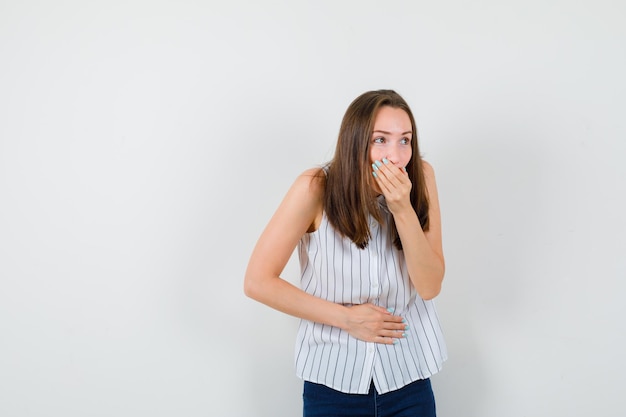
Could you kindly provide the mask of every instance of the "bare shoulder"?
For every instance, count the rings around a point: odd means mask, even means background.
[[[322,168],[317,167],[308,169],[301,173],[297,179],[297,182],[301,182],[307,184],[309,187],[314,188],[315,191],[323,191],[325,185],[325,181],[326,177],[324,172]]]
[[[434,170],[432,166],[428,161],[422,160],[423,171],[425,183],[432,209],[438,207],[438,193]]]
[[[317,170],[313,169],[305,171],[297,177],[267,225],[260,237],[254,250],[250,261],[249,268],[267,271],[278,276],[284,268],[299,241],[305,233],[311,229],[315,223],[322,206],[324,172],[319,175]]]
[[[301,173],[295,180],[290,190],[290,194],[296,194],[300,198],[305,198],[306,200],[311,202],[316,201],[321,201],[325,187],[325,175],[321,168],[311,168]]]
[[[297,196],[296,198],[302,199],[308,213],[313,218],[307,230],[308,233],[316,230],[321,222],[323,210],[323,199],[326,181],[326,176],[321,168],[311,168],[300,174],[294,183],[291,192]]]
[[[427,181],[428,182],[429,181],[434,180],[435,175],[433,166],[427,161],[426,160],[422,160],[422,165],[424,174]]]
[[[287,230],[300,234],[299,239],[303,233],[315,231],[322,221],[323,206],[323,200],[325,185],[325,174],[321,168],[313,168],[302,172],[294,181],[273,217],[270,223],[272,229],[276,226],[284,232]]]

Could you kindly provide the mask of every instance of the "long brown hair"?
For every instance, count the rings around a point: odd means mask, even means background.
[[[369,159],[371,136],[373,132],[375,119],[379,109],[384,106],[388,106],[404,110],[410,118],[412,129],[412,154],[411,159],[405,168],[412,183],[410,198],[412,205],[416,212],[423,230],[428,230],[429,224],[428,210],[429,205],[414,117],[406,101],[393,90],[380,90],[367,92],[356,98],[349,106],[343,118],[334,155],[328,167],[324,197],[324,210],[332,226],[342,235],[350,239],[361,249],[366,247],[371,237],[368,218],[370,214],[381,224],[382,216],[373,187],[373,177],[371,173],[371,163]],[[395,225],[392,221],[394,244],[399,250],[402,246]]]

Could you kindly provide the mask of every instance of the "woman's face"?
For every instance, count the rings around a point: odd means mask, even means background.
[[[403,109],[385,106],[380,108],[374,122],[374,130],[370,139],[370,162],[381,161],[385,158],[398,167],[403,169],[410,162],[412,154],[412,148],[411,144],[412,136],[412,127],[410,119],[407,113]]]

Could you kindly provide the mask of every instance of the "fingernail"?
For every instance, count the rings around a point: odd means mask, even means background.
[[[389,162],[390,161],[386,158],[383,158],[383,162],[384,164],[388,164]]]
[[[405,325],[405,330],[409,330],[410,328],[410,326],[409,325]]]
[[[395,309],[393,308],[387,308],[387,311],[390,313],[394,313]]]
[[[404,167],[402,168],[404,172],[407,172],[406,168]]]
[[[402,321],[402,323],[406,323],[406,319],[403,318]]]
[[[372,172],[372,174],[376,179],[377,177],[377,176],[376,172]]]
[[[393,342],[394,345],[398,343],[400,341],[398,339],[394,339]]]
[[[372,164],[372,167],[374,171],[377,171],[379,169],[377,165],[376,164]]]
[[[406,333],[403,333],[402,336],[404,338],[406,338],[407,334],[406,336]]]
[[[374,163],[379,167],[383,165],[380,161],[377,160],[376,159]]]

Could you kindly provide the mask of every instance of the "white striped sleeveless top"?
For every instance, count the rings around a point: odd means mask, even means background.
[[[317,231],[303,235],[299,243],[298,249],[301,271],[301,288],[308,293],[339,304],[350,305],[369,303],[395,310],[394,314],[402,316],[410,327],[405,338],[400,338],[398,344],[390,345],[372,343],[358,340],[339,328],[301,319],[296,342],[295,362],[297,375],[304,380],[325,385],[340,392],[366,394],[373,380],[378,393],[384,393],[398,389],[414,381],[427,378],[439,371],[447,357],[447,351],[433,300],[425,301],[419,296],[410,282],[403,253],[394,247],[389,227],[391,216],[381,195],[379,201],[384,217],[383,225],[370,218],[371,239],[367,247],[361,251],[349,238],[343,238],[332,228],[325,214]]]

